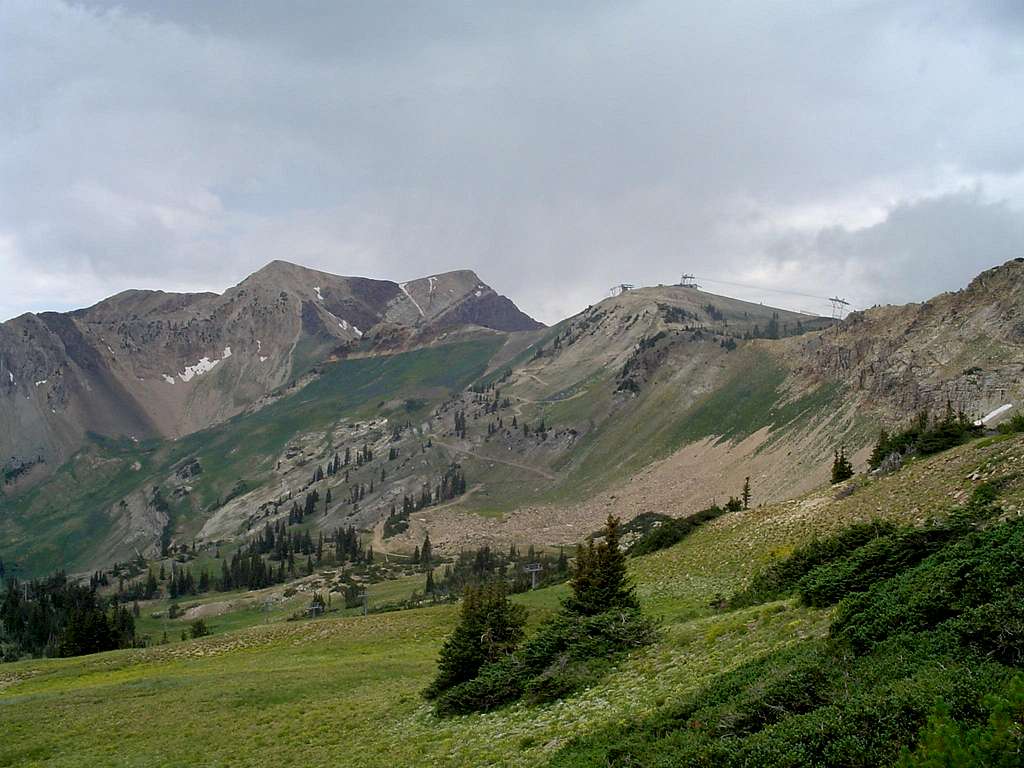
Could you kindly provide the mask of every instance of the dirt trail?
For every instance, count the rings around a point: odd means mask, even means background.
[[[494,457],[478,453],[457,447],[453,445],[434,439],[433,443],[446,448],[454,452],[465,454],[486,462],[498,463],[531,472],[553,481],[557,479],[555,475],[539,468],[521,463]]]
[[[386,556],[407,559],[410,555],[403,553],[397,553],[385,549],[385,541],[383,535],[383,529],[386,518],[382,517],[374,525],[372,532],[371,544],[375,553],[379,553]],[[483,483],[478,483],[467,490],[464,494],[442,504],[426,508],[419,512],[442,510],[459,504],[472,495],[483,489]]]

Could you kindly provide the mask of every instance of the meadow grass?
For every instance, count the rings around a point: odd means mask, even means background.
[[[433,676],[437,649],[454,622],[457,606],[446,605],[389,613],[262,624],[193,641],[72,659],[34,660],[0,666],[0,766],[542,766],[569,738],[636,721],[703,688],[717,676],[770,653],[826,635],[831,613],[781,601],[721,613],[709,603],[742,587],[758,569],[811,538],[875,516],[910,522],[921,521],[923,503],[948,510],[979,481],[1000,482],[1007,515],[1020,514],[1024,437],[966,445],[912,465],[893,476],[865,481],[848,497],[829,487],[795,501],[727,515],[699,528],[673,548],[629,561],[630,573],[646,611],[661,618],[660,640],[623,660],[602,681],[565,700],[543,706],[516,705],[487,714],[436,720],[419,694]],[[531,627],[556,610],[568,587],[562,585],[514,597],[531,609]],[[396,593],[412,586],[418,576],[388,583]]]

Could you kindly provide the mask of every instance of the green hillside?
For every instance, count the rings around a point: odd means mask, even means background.
[[[779,663],[774,674],[783,680],[806,669],[807,659],[819,653],[834,616],[832,609],[805,608],[790,597],[736,610],[712,607],[722,597],[737,593],[762,567],[779,561],[814,537],[830,535],[853,523],[879,518],[916,526],[970,503],[981,486],[996,489],[1000,517],[988,526],[1011,525],[1024,509],[1024,437],[982,440],[909,465],[896,474],[878,479],[857,478],[841,492],[829,487],[791,502],[726,515],[698,529],[673,548],[631,561],[631,572],[645,610],[662,618],[662,638],[653,646],[632,655],[595,686],[558,703],[537,707],[519,704],[490,714],[436,720],[418,694],[432,676],[438,646],[454,621],[454,608],[445,606],[374,615],[286,622],[278,614],[271,623],[186,642],[74,659],[29,661],[0,666],[0,765],[93,766],[508,765],[654,764],[672,727],[670,715],[710,690],[733,691],[761,659]],[[555,608],[565,586],[517,597],[530,608],[532,625]],[[607,745],[627,733],[638,750],[650,749],[651,762],[631,763]],[[881,666],[860,675],[892,675],[894,667]]]
[[[240,415],[223,424],[175,441],[160,441],[142,444],[98,438],[55,473],[54,477],[18,498],[0,498],[0,559],[19,565],[21,575],[39,575],[60,567],[71,571],[88,569],[98,556],[96,549],[113,526],[107,510],[132,491],[161,483],[177,463],[188,457],[198,457],[204,469],[186,503],[169,502],[175,525],[200,524],[201,516],[242,481],[249,489],[261,485],[288,441],[303,433],[323,430],[343,420],[390,414],[383,404],[394,400],[437,401],[464,387],[480,375],[501,342],[492,338],[385,356],[351,359],[325,364],[321,374],[306,386],[282,397],[254,413]],[[120,554],[125,560],[134,554],[126,550]]]

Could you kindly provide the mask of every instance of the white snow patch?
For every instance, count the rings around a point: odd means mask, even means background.
[[[167,383],[171,384],[175,384],[176,382],[174,378],[166,374],[163,374],[163,378]]]
[[[353,324],[352,329],[355,334],[360,337],[363,335],[363,332],[354,325]]]
[[[260,340],[256,340],[257,346],[257,350],[259,353],[262,349],[262,344]]]
[[[186,366],[183,372],[177,375],[182,381],[187,382],[197,375],[202,375],[213,369],[221,360],[211,360],[207,357],[203,357],[194,366]]]
[[[408,291],[406,287],[408,283],[400,283],[399,286],[402,291],[412,302],[419,312],[421,316],[425,316],[424,311]]]
[[[1000,415],[1011,409],[1014,405],[1010,404],[1004,404],[975,422],[975,426],[983,426]]]
[[[222,360],[231,357],[232,351],[230,346],[225,346],[222,352],[222,358],[218,359],[212,360],[205,356],[198,361],[195,365],[185,367],[184,371],[178,375],[182,381],[187,382],[196,376],[205,374],[211,370]]]
[[[269,359],[269,357],[267,356],[259,356],[259,361],[262,363]]]
[[[314,290],[316,294],[319,301],[323,302],[323,299],[320,286],[314,286]]]
[[[9,371],[8,373],[9,377],[11,383],[14,383],[14,380],[13,373]]]
[[[437,280],[437,277],[428,277],[429,289],[429,293],[431,294],[434,292]]]
[[[478,298],[482,296],[482,291],[478,289],[478,290],[475,291],[474,296]]]
[[[38,387],[42,385],[47,383],[47,379],[43,379],[45,380],[35,381],[35,386]]]
[[[113,349],[109,345],[106,345],[106,346],[111,355],[114,356],[115,354]]]

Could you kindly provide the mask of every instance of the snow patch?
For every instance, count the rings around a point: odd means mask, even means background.
[[[13,372],[10,372],[9,370],[8,374],[10,382],[13,384],[14,382]]]
[[[354,325],[352,327],[353,332],[359,337],[363,336],[363,332]]]
[[[314,290],[319,301],[323,302],[323,299],[320,286],[314,286]]]
[[[259,362],[263,363],[264,362],[270,358],[267,356],[259,356]]]
[[[171,384],[175,384],[176,382],[174,378],[166,374],[163,374],[163,378],[167,383]]]
[[[210,371],[222,360],[231,357],[232,351],[230,346],[224,346],[221,359],[210,360],[207,356],[202,358],[194,365],[185,367],[184,371],[178,375],[183,382],[187,382],[196,376],[202,375]]]
[[[207,357],[203,357],[194,366],[186,366],[183,372],[178,375],[182,381],[187,382],[197,375],[202,375],[213,369],[221,360],[211,360]]]
[[[256,340],[257,346],[257,351],[260,352],[261,352],[262,348],[262,344],[260,340]]]
[[[478,290],[475,291],[474,296],[478,298],[482,296],[482,291],[478,289]]]
[[[410,299],[416,308],[419,312],[421,316],[425,316],[424,311],[408,291],[406,287],[408,283],[400,283],[399,286],[403,293]]]
[[[47,379],[42,379],[44,380],[36,381],[34,386],[38,387],[42,385],[47,383]]]
[[[991,412],[979,420],[975,421],[975,426],[983,426],[1000,415],[1011,409],[1014,405],[1010,404],[1004,404]]]

